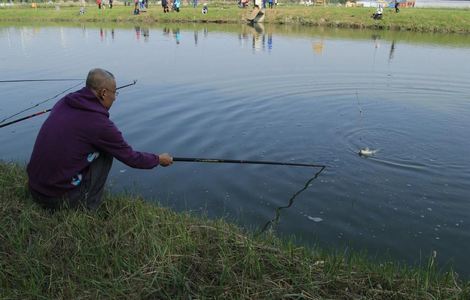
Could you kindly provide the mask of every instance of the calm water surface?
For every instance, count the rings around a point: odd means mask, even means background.
[[[404,262],[423,263],[434,250],[443,265],[452,263],[462,275],[468,277],[470,242],[469,224],[470,138],[470,44],[465,36],[433,35],[353,31],[321,31],[298,28],[204,27],[180,27],[173,26],[152,28],[0,27],[0,44],[3,50],[0,60],[1,80],[24,78],[83,78],[92,67],[103,67],[114,73],[120,86],[138,79],[138,85],[122,90],[110,116],[137,150],[171,153],[176,156],[285,161],[325,164],[330,165],[294,202],[290,208],[279,210],[280,218],[274,229],[282,235],[295,235],[300,243],[368,250],[371,254],[381,257],[385,254]],[[275,217],[277,207],[286,206],[290,197],[314,175],[315,169],[277,166],[181,163],[149,171],[131,169],[116,161],[109,178],[113,190],[136,192],[177,210],[192,211],[214,217],[224,217],[257,231]],[[53,96],[81,82],[50,83],[2,83],[0,119]],[[0,130],[0,159],[27,163],[37,133],[45,117],[41,116]],[[379,150],[372,158],[362,158],[356,153],[363,147]],[[58,97],[35,108],[28,113],[51,107]]]

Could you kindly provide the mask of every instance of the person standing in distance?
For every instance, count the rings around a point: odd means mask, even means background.
[[[165,167],[173,164],[173,158],[167,153],[157,154],[135,151],[124,139],[121,133],[115,125],[109,118],[109,110],[117,98],[116,82],[113,74],[100,68],[90,70],[86,80],[86,87],[67,95],[57,102],[39,131],[27,169],[29,189],[34,201],[47,209],[54,210],[64,207],[74,208],[85,207],[92,210],[97,208],[101,204],[104,186],[114,158],[133,168],[146,169],[151,169],[159,165]]]
[[[394,3],[395,12],[398,13],[400,11],[399,8],[400,3],[399,0],[395,0]]]

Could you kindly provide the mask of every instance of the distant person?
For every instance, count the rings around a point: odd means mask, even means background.
[[[196,8],[198,4],[198,0],[193,0],[193,8]]]
[[[238,5],[240,8],[244,8],[248,6],[249,2],[249,0],[240,0],[238,1]]]
[[[399,11],[399,6],[400,4],[398,0],[394,0],[394,5],[395,11],[397,14],[400,10]]]
[[[113,0],[109,0],[109,8],[112,9],[113,7]]]
[[[378,6],[376,11],[372,16],[373,19],[378,20],[382,19],[383,15],[383,9],[381,4],[378,5],[380,6]]]
[[[181,11],[180,10],[180,2],[181,4],[180,0],[174,0],[173,5],[173,9],[177,12]]]
[[[135,151],[124,139],[121,133],[114,123],[109,119],[109,110],[117,97],[115,77],[109,72],[102,69],[92,69],[88,74],[86,81],[86,87],[68,94],[56,103],[49,116],[43,124],[38,134],[27,169],[28,179],[28,184],[33,200],[45,208],[55,210],[63,207],[96,209],[101,203],[105,184],[114,158],[133,168],[144,169],[151,169],[157,166],[170,166],[174,159],[168,154],[157,154]]]
[[[102,1],[100,0],[96,0],[96,4],[98,5],[98,9],[101,9],[102,3]]]
[[[275,0],[268,0],[268,5],[271,10],[273,7],[273,1]]]
[[[165,13],[169,12],[168,1],[169,0],[162,0],[161,3],[163,10],[164,14]]]

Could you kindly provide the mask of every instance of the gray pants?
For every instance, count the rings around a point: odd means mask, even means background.
[[[81,207],[84,207],[91,210],[94,210],[98,208],[102,201],[102,197],[106,180],[113,162],[113,158],[111,155],[104,153],[100,153],[100,155],[96,160],[91,163],[89,168],[79,186],[60,197],[48,197],[37,192],[30,188],[30,191],[34,201],[38,203],[46,209],[55,210],[62,208],[68,208],[77,209]]]

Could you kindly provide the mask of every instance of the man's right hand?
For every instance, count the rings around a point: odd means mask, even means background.
[[[171,165],[173,162],[173,158],[168,153],[164,153],[157,156],[159,156],[159,164],[164,167]]]

